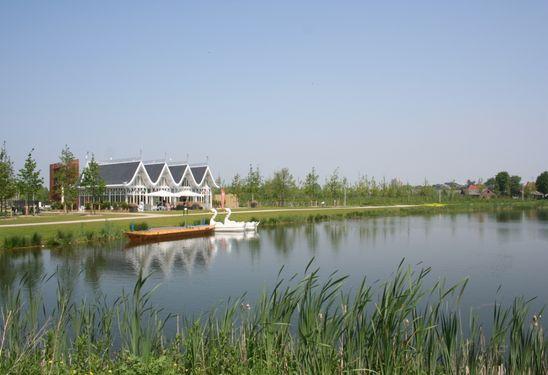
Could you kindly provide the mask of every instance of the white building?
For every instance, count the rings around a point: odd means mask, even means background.
[[[206,208],[210,208],[212,204],[213,190],[219,188],[214,179],[209,166],[205,165],[191,165],[182,163],[146,162],[139,160],[98,162],[100,175],[106,184],[105,193],[102,202],[125,202],[131,204],[144,204],[147,210],[159,203],[167,203],[174,205],[179,202],[199,202]],[[91,200],[84,190],[80,190],[79,203],[83,205]]]

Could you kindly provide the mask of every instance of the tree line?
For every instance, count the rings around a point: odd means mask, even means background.
[[[5,141],[0,150],[0,212],[5,213],[9,208],[8,202],[15,198],[23,199],[26,209],[26,214],[35,212],[34,201],[40,201],[44,202],[49,201],[48,190],[44,186],[44,180],[41,176],[41,170],[37,168],[37,164],[33,156],[34,148],[30,150],[22,168],[16,174],[14,164],[7,151]],[[93,156],[81,175],[73,165],[76,159],[69,147],[65,145],[59,157],[58,167],[55,173],[56,184],[54,193],[62,198],[62,206],[65,212],[76,207],[78,201],[79,189],[83,189],[95,201],[104,194],[105,184],[99,173],[99,167]]]
[[[252,206],[259,204],[284,206],[288,204],[303,205],[331,205],[360,204],[370,201],[388,200],[394,198],[411,201],[435,201],[441,198],[448,199],[455,199],[463,194],[463,190],[475,184],[480,190],[489,189],[501,197],[513,197],[517,196],[530,197],[535,192],[539,192],[544,195],[548,194],[548,171],[541,173],[534,182],[523,184],[520,177],[504,171],[489,179],[484,182],[468,180],[463,186],[455,183],[451,183],[440,185],[431,185],[426,180],[423,184],[414,186],[408,183],[404,183],[397,179],[377,181],[374,177],[362,176],[356,181],[350,183],[346,177],[341,176],[338,167],[322,182],[319,175],[314,167],[308,172],[302,180],[297,180],[290,172],[288,168],[283,168],[274,172],[269,178],[265,178],[257,167],[250,166],[247,176],[242,177],[237,173],[230,183],[225,185],[226,192],[233,194],[238,198],[241,204],[248,204]]]

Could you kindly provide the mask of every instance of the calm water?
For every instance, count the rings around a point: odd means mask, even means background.
[[[0,253],[0,301],[9,288],[22,288],[26,291],[41,291],[46,302],[54,304],[57,281],[73,290],[75,299],[102,297],[115,298],[124,290],[131,291],[140,268],[152,275],[150,285],[161,283],[153,298],[154,303],[173,313],[199,314],[231,296],[236,298],[246,291],[251,304],[261,290],[273,285],[281,266],[285,265],[285,275],[302,272],[312,256],[325,274],[335,270],[350,275],[347,288],[355,287],[365,275],[371,283],[389,277],[404,257],[408,264],[433,267],[429,283],[442,277],[453,283],[470,276],[464,306],[487,310],[497,294],[500,301],[507,302],[514,296],[536,297],[535,309],[548,302],[548,210],[491,214],[471,214],[419,217],[391,217],[260,229],[257,235],[216,235],[211,237],[125,248],[120,244],[96,247]],[[42,277],[57,272],[56,276],[46,283],[39,281]],[[21,281],[24,274],[31,276]]]

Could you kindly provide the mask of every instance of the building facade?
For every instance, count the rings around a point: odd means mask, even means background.
[[[143,205],[146,210],[151,209],[162,204],[173,206],[181,202],[191,203],[198,202],[205,208],[211,208],[214,189],[219,188],[213,177],[211,170],[208,165],[191,165],[183,163],[149,162],[138,160],[131,160],[127,161],[119,161],[99,162],[99,173],[106,185],[106,189],[101,201]],[[80,190],[79,204],[82,206],[91,201],[91,197],[86,194],[85,189]]]

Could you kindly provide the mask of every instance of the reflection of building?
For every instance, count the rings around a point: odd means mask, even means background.
[[[62,165],[61,163],[50,164],[50,169],[49,192],[51,201],[63,202],[63,198],[59,190],[58,183],[58,174],[60,169]],[[75,180],[79,177],[79,160],[75,159],[70,162],[69,165],[75,178]]]
[[[208,238],[197,238],[178,241],[156,243],[143,245],[131,248],[125,253],[125,257],[130,263],[136,273],[141,269],[146,276],[156,270],[161,270],[162,274],[166,276],[176,269],[184,269],[187,273],[191,273],[194,268],[198,266],[206,268],[211,264],[216,252]]]
[[[155,204],[159,201],[164,201],[172,204],[184,201],[199,202],[207,208],[212,207],[212,189],[218,188],[208,165],[193,166],[182,163],[169,164],[165,162],[145,162],[138,160],[114,161],[98,163],[100,175],[106,184],[106,190],[102,200],[109,202],[121,202],[137,204],[142,203],[149,205]],[[81,189],[80,194],[80,205],[84,205],[91,198]]]

